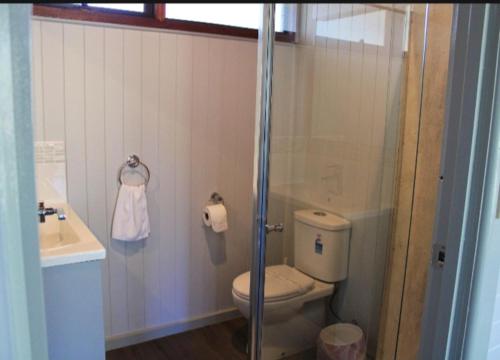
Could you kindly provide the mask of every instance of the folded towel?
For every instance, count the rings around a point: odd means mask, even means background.
[[[119,240],[130,241],[140,240],[148,237],[150,233],[150,226],[147,208],[147,202],[145,190],[145,185],[135,186],[125,185],[121,185],[119,190],[114,215],[112,229],[112,238]]]

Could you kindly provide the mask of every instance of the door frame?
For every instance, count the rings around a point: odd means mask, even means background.
[[[42,281],[36,212],[36,205],[31,104],[31,4],[1,4],[0,9],[0,84],[0,166],[0,358],[16,360],[47,360],[48,356]]]
[[[492,113],[496,74],[496,62],[498,53],[499,5],[457,4],[454,9],[452,37],[444,136],[439,185],[438,205],[434,231],[432,263],[429,270],[419,357],[423,359],[462,359],[468,334],[469,315],[477,272],[478,250],[482,240],[480,234],[488,172],[488,163],[499,138],[491,137],[494,120]],[[444,263],[437,262],[440,250],[445,252]]]

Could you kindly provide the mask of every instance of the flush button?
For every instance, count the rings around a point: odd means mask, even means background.
[[[315,253],[321,255],[322,255],[323,249],[323,244],[321,240],[321,236],[322,235],[318,234],[315,241]]]
[[[320,216],[322,217],[327,215],[325,212],[321,211],[316,211],[312,213],[316,216]]]

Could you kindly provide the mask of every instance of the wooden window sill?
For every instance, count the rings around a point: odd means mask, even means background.
[[[163,19],[143,14],[120,13],[116,11],[108,11],[100,9],[61,7],[33,4],[33,15],[43,17],[105,23],[144,27],[173,30],[231,36],[256,39],[258,38],[258,31],[254,29],[250,29],[230,26],[189,21],[172,19]],[[295,32],[280,32],[276,34],[276,40],[283,42],[294,42],[295,36]]]

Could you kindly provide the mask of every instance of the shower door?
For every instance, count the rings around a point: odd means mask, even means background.
[[[255,215],[251,277],[250,359],[274,359],[298,354],[304,358],[316,358],[315,346],[320,330],[327,325],[337,322],[355,323],[363,330],[368,355],[374,357],[376,352],[387,251],[389,244],[397,181],[402,114],[405,107],[411,6],[396,4],[296,4],[290,9],[280,12],[280,17],[295,19],[294,42],[274,42],[275,5],[267,4],[263,6],[263,21],[259,39],[256,135],[256,158],[254,164],[254,201]],[[305,239],[295,232],[295,213],[299,210],[312,210],[334,215],[339,222],[347,222],[350,228],[349,251],[345,257],[347,276],[334,284],[318,281],[318,275],[296,266],[295,245]],[[299,289],[297,294],[288,294],[284,302],[264,302],[265,270],[272,266],[278,277],[290,282],[311,280],[314,288],[324,285],[326,290],[319,296],[308,297],[308,289]],[[316,239],[311,239],[312,253],[321,254],[324,246]],[[298,278],[288,279],[288,272],[298,271]],[[276,304],[282,304],[287,308],[277,309]],[[416,87],[421,85],[417,78]]]

